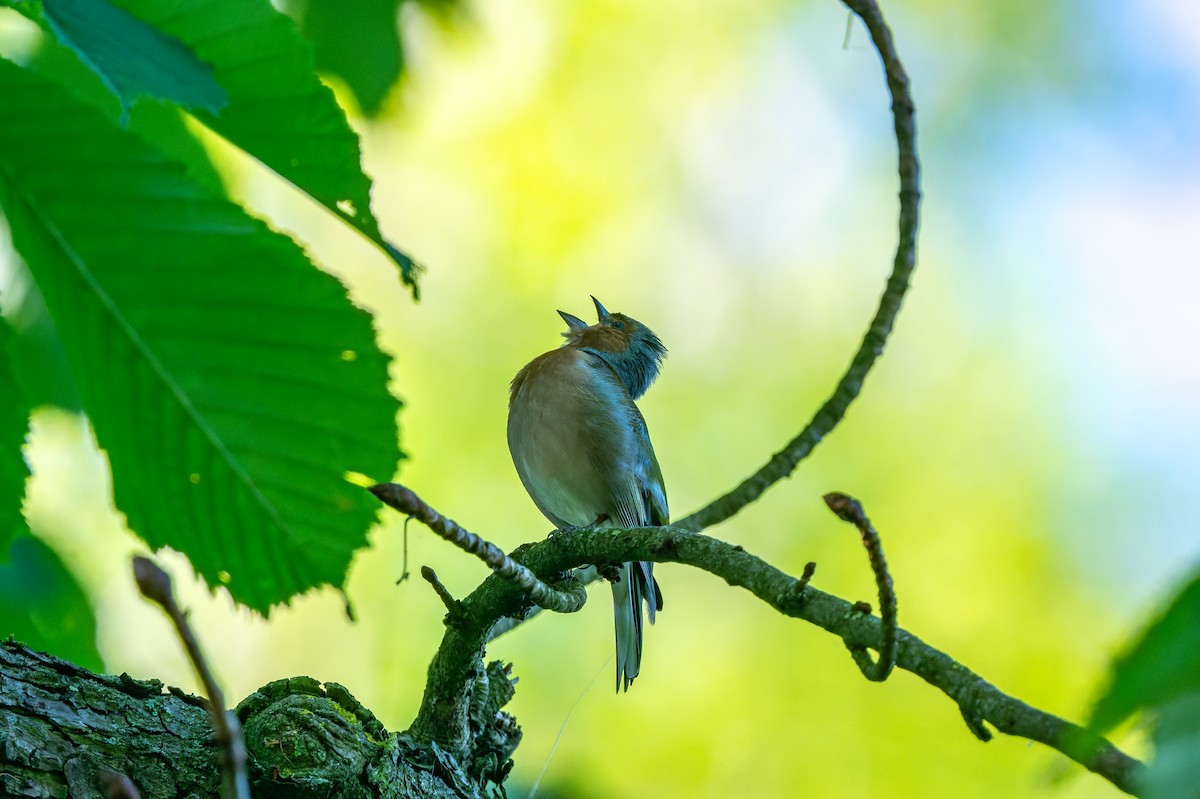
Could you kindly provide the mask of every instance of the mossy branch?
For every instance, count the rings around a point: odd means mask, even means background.
[[[744,588],[781,613],[809,622],[839,637],[851,650],[882,649],[886,640],[881,618],[858,610],[853,603],[821,591],[738,547],[699,533],[668,527],[625,529],[579,530],[520,548],[512,557],[537,574],[554,574],[589,563],[618,563],[639,560],[687,564],[718,576],[732,586]],[[958,661],[901,628],[895,632],[895,666],[915,674],[953,700],[978,736],[985,722],[1003,733],[1036,741],[1060,752],[1129,793],[1135,793],[1145,766],[1103,739],[1093,738],[1088,746],[1080,747],[1082,728],[1004,693]],[[474,663],[481,657],[492,626],[505,617],[519,617],[532,606],[519,587],[494,574],[462,601],[462,613],[449,625],[431,665],[422,706],[408,733],[417,740],[432,741],[454,753],[468,746],[459,719],[464,710],[459,700]]]

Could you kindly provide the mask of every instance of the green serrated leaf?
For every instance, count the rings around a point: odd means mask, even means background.
[[[1093,709],[1089,727],[1099,732],[1109,729],[1140,709],[1160,707],[1178,698],[1200,691],[1200,573],[1197,573],[1170,604],[1163,614],[1146,629],[1139,641],[1114,662],[1112,679],[1106,694],[1099,699]]]
[[[41,75],[68,88],[77,98],[93,103],[115,122],[125,121],[127,129],[137,133],[171,158],[183,162],[194,179],[223,191],[223,182],[204,147],[188,127],[185,114],[177,105],[162,101],[140,102],[129,109],[124,109],[100,77],[83,62],[76,51],[62,44],[54,36],[46,35],[42,40],[29,62],[22,65]]]
[[[139,96],[146,96],[168,100],[190,109],[203,109],[215,114],[228,103],[228,96],[214,78],[211,67],[204,63],[179,41],[154,28],[106,0],[43,0],[43,14],[61,42],[72,48],[101,78],[127,110]]]
[[[218,115],[202,112],[197,115],[208,126],[297,186],[368,238],[399,266],[402,280],[417,294],[418,264],[383,238],[370,205],[371,181],[361,169],[358,137],[349,125],[331,90],[315,76],[311,46],[300,36],[292,20],[275,9],[268,0],[117,0],[119,5],[159,29],[181,40],[215,68],[217,80],[229,94],[230,104]]]
[[[31,408],[50,405],[72,413],[83,414],[82,405],[57,330],[40,294],[24,266],[19,263],[10,286],[20,286],[13,293],[17,299],[9,310],[9,318],[14,336],[9,345],[10,362],[17,389],[23,393]]]
[[[11,343],[15,335],[4,317],[0,315],[0,561],[2,561],[13,539],[26,528],[21,508],[25,491],[25,485],[30,473],[22,451],[28,429],[30,408],[26,396],[17,384],[11,362]]]
[[[318,584],[342,584],[352,552],[362,545],[377,508],[367,493],[343,479],[346,472],[387,477],[398,459],[394,400],[386,391],[388,361],[375,344],[370,317],[350,304],[340,283],[313,268],[297,246],[215,193],[189,179],[182,168],[50,82],[0,59],[0,200],[12,227],[14,242],[33,274],[56,323],[90,420],[111,463],[116,504],[147,543],[181,550],[211,585],[226,584],[234,598],[260,611]]]

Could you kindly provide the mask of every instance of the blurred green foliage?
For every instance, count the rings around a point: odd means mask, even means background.
[[[1200,751],[1200,691],[1193,692],[1165,703],[1156,708],[1153,739],[1155,755],[1146,783],[1145,799],[1196,799],[1200,794],[1200,765],[1196,754]],[[1196,643],[1195,627],[1182,640],[1194,650]]]
[[[1093,707],[1089,727],[1102,734],[1137,711],[1153,713],[1155,755],[1146,795],[1154,799],[1194,799],[1200,795],[1200,694],[1200,578],[1200,574],[1185,585],[1159,617],[1152,622],[1133,645],[1115,661],[1110,686]]]
[[[15,538],[0,561],[0,629],[5,637],[11,637],[39,651],[44,651],[89,669],[102,672],[104,665],[96,646],[96,623],[88,598],[55,552],[35,537],[25,534]]]
[[[405,66],[405,48],[401,33],[402,13],[418,7],[438,18],[446,19],[461,14],[462,4],[459,0],[362,0],[352,3],[344,3],[337,0],[289,0],[283,4],[284,10],[296,20],[302,35],[312,43],[316,67],[322,74],[339,78],[350,91],[362,113],[369,117],[378,116],[384,108],[386,98],[395,87]]]
[[[1115,661],[1112,683],[1093,708],[1090,726],[1100,731],[1107,731],[1139,709],[1147,707],[1160,707],[1194,692],[1200,692],[1200,576],[1196,576],[1182,589],[1165,610],[1144,632],[1137,642]]]
[[[0,315],[0,387],[4,388],[0,400],[0,550],[7,550],[12,541],[27,528],[20,508],[29,471],[22,452],[25,443],[29,414],[32,407],[26,394],[17,384],[12,367],[12,345],[14,337],[9,323]]]
[[[399,78],[404,60],[399,28],[399,11],[403,0],[364,0],[350,4],[327,0],[295,0],[285,5],[286,11],[296,19],[303,36],[313,44],[316,69],[344,80],[364,114],[373,116],[379,113],[385,98]]]

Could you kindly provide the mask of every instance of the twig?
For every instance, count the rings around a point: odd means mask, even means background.
[[[959,710],[966,725],[971,732],[981,741],[985,743],[991,741],[993,736],[989,730],[985,726],[983,718],[977,713],[972,711],[964,706],[960,705]]]
[[[827,506],[841,519],[855,525],[859,531],[875,577],[880,605],[882,639],[878,647],[879,657],[874,663],[865,647],[846,643],[862,674],[869,680],[881,682],[887,679],[895,664],[897,644],[897,603],[891,576],[888,569],[878,534],[871,524],[858,500],[841,493],[832,492],[823,496]]]
[[[132,563],[135,580],[143,596],[159,605],[172,621],[190,659],[204,686],[208,699],[208,707],[220,753],[220,768],[222,780],[222,796],[226,799],[250,799],[250,792],[245,766],[246,752],[240,723],[236,715],[226,709],[222,690],[215,680],[185,613],[179,607],[173,594],[171,578],[157,563],[147,557],[135,556]]]
[[[801,576],[796,582],[793,588],[793,592],[797,594],[802,594],[809,584],[815,573],[816,567],[816,562],[807,562],[804,567]]]
[[[915,109],[909,90],[909,80],[896,52],[890,32],[874,0],[842,0],[848,7],[863,20],[881,57],[891,98],[898,151],[898,169],[900,180],[899,240],[892,271],[874,317],[849,367],[830,396],[803,430],[756,472],[731,491],[676,523],[677,527],[694,531],[705,529],[728,519],[753,502],[776,482],[788,476],[837,425],[861,390],[865,377],[881,354],[892,329],[915,266],[920,191],[919,170],[915,139]]]
[[[652,528],[581,530],[570,536],[557,536],[536,543],[521,551],[522,563],[538,573],[556,573],[585,563],[647,560],[688,564],[717,575],[733,586],[743,587],[784,614],[809,622],[836,635],[852,647],[878,649],[884,637],[880,618],[853,612],[851,603],[809,586],[797,592],[798,580],[740,548],[698,533],[666,527]],[[918,676],[947,695],[968,718],[979,719],[975,734],[985,721],[1003,733],[1044,743],[1130,793],[1135,793],[1145,766],[1101,738],[1092,739],[1096,745],[1081,750],[1075,744],[1080,727],[1007,695],[957,661],[902,629],[897,630],[896,666]],[[524,597],[511,583],[491,577],[462,601],[465,624],[448,627],[431,665],[421,709],[409,732],[419,740],[433,740],[452,751],[462,743],[455,721],[453,701],[472,674],[469,661],[481,653],[490,630],[500,618],[519,615]]]
[[[452,614],[460,611],[460,604],[440,581],[433,569],[427,566],[421,566],[421,574],[424,579],[429,582],[448,611]]]
[[[410,574],[408,566],[408,534],[409,524],[412,520],[414,516],[408,515],[405,519],[402,529],[402,573],[396,581],[397,586],[409,578]]]
[[[493,544],[466,530],[456,523],[440,514],[407,487],[393,483],[380,483],[367,489],[384,503],[405,514],[416,518],[441,537],[480,559],[502,577],[521,587],[536,605],[556,612],[569,613],[578,611],[586,600],[586,593],[579,584],[568,578],[561,590],[550,586],[525,567],[513,560]]]

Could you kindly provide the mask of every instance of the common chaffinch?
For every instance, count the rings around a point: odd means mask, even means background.
[[[593,297],[599,321],[590,326],[579,318],[559,310],[568,327],[563,345],[534,359],[518,372],[511,385],[507,432],[510,451],[520,479],[538,508],[557,528],[658,526],[668,524],[669,512],[663,480],[642,414],[635,404],[657,376],[666,349],[656,335],[639,321],[620,313],[610,313]],[[643,638],[643,601],[651,624],[664,603],[650,562],[622,563],[612,584],[616,640],[616,680],[618,690],[627,689],[639,673]]]

